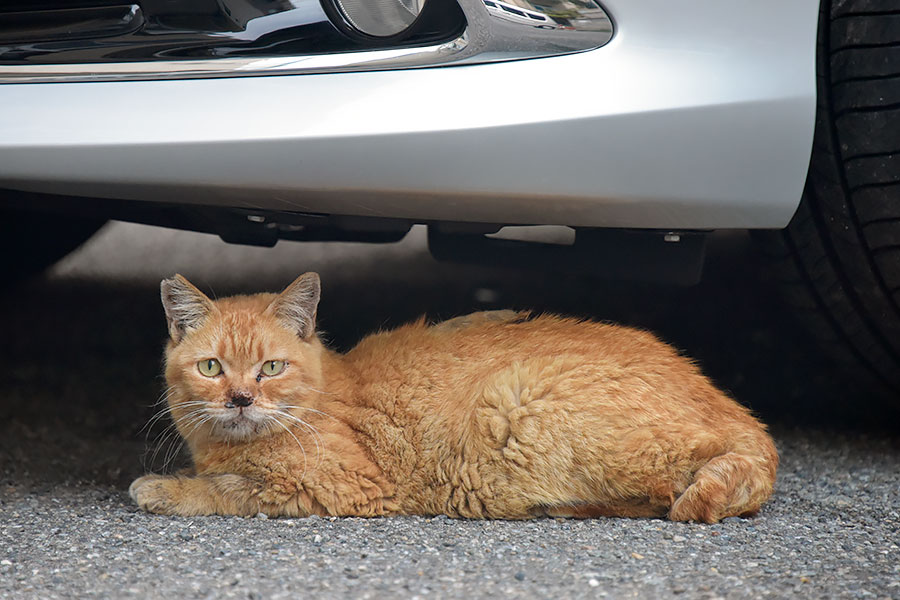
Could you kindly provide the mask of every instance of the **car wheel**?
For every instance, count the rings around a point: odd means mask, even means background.
[[[817,77],[818,102],[814,144],[806,185],[798,210],[786,230],[759,235],[792,304],[798,308],[822,346],[842,364],[855,381],[868,381],[895,400],[900,399],[900,8],[895,0],[822,0],[819,26]]]
[[[19,281],[42,271],[72,251],[89,238],[104,224],[105,220],[88,218],[54,215],[16,209],[1,209],[0,214],[0,253],[5,257],[4,282],[9,283]]]

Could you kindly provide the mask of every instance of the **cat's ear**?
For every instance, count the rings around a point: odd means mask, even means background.
[[[173,278],[162,280],[160,287],[162,303],[165,311],[170,336],[174,343],[178,343],[188,331],[198,328],[216,308],[212,301],[180,274],[176,274]]]
[[[271,304],[268,309],[287,326],[296,331],[301,338],[308,339],[314,335],[317,309],[320,297],[320,280],[318,274],[313,272],[309,272],[300,276],[283,291]]]

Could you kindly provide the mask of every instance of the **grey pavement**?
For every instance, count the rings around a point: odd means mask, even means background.
[[[273,249],[227,246],[211,236],[114,223],[40,279],[3,291],[0,301],[2,419],[0,423],[0,598],[340,598],[595,598],[900,598],[900,437],[894,415],[851,386],[840,385],[822,364],[768,287],[754,277],[755,264],[744,238],[721,239],[715,246],[707,279],[700,286],[684,289],[614,283],[567,275],[505,271],[435,263],[427,254],[421,230],[395,245],[281,243]],[[161,390],[160,356],[165,330],[157,281],[177,270],[216,296],[240,291],[277,290],[306,269],[321,272],[324,286],[320,323],[334,348],[347,348],[367,332],[425,314],[437,318],[503,306],[563,312],[649,327],[693,356],[716,381],[770,422],[782,459],[775,496],[756,519],[729,519],[713,527],[651,519],[541,520],[522,522],[452,520],[444,518],[339,519],[171,518],[139,513],[127,497],[127,484],[146,469],[175,468],[177,443],[163,437],[165,424],[145,430]]]

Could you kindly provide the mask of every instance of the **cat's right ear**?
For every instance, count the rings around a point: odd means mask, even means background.
[[[165,311],[170,337],[175,344],[179,343],[186,333],[201,326],[206,319],[216,308],[212,301],[180,274],[176,274],[173,278],[162,280],[160,287],[162,303]]]
[[[313,272],[308,272],[299,277],[277,296],[268,309],[286,326],[296,331],[301,338],[310,339],[315,333],[315,329],[317,309],[320,297],[320,280],[318,274]]]

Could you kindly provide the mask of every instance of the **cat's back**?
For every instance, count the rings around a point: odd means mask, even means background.
[[[677,363],[694,369],[674,348],[660,341],[652,333],[629,327],[554,315],[536,315],[526,312],[504,311],[485,311],[429,325],[422,319],[390,331],[374,334],[361,341],[346,357],[360,366],[370,363],[384,368],[393,366],[406,369],[415,364],[419,369],[436,368],[446,375],[448,371],[489,369],[519,361],[539,358],[578,357],[586,364],[604,364],[608,366],[653,368]]]
[[[718,389],[691,360],[647,331],[624,326],[565,317],[491,310],[431,325],[422,320],[366,338],[347,355],[367,399],[377,406],[408,413],[412,421],[445,422],[477,413],[485,405],[496,405],[501,397],[508,397],[513,405],[523,404],[523,398],[554,398],[553,402],[574,411],[584,411],[610,418],[615,414],[631,424],[687,419],[707,423],[734,421],[748,423],[753,420],[748,411]]]

